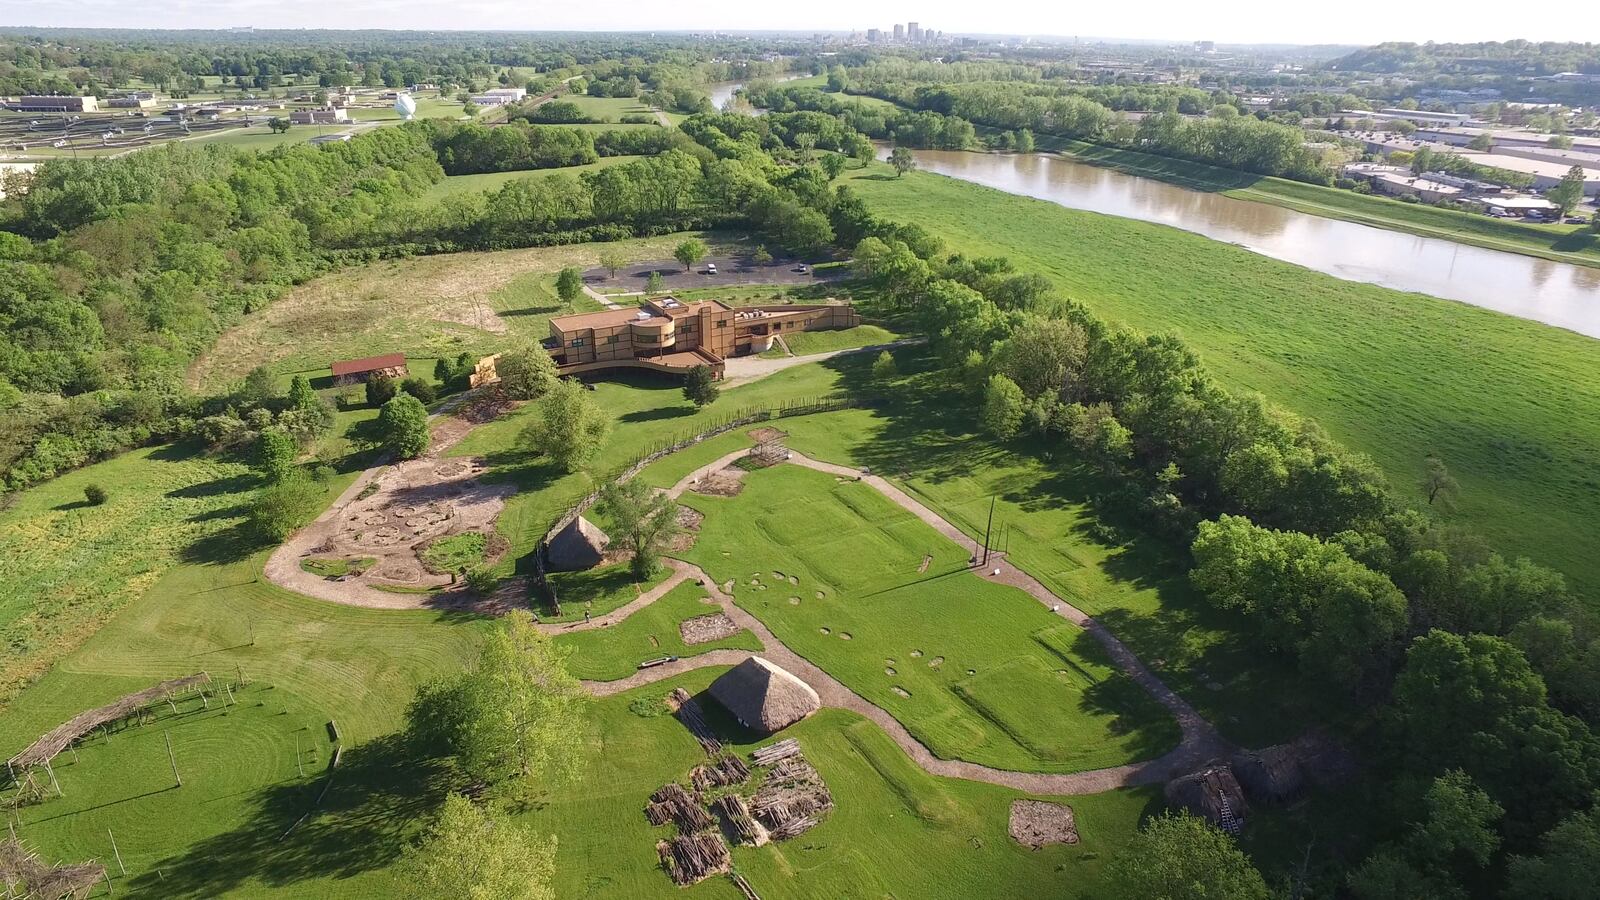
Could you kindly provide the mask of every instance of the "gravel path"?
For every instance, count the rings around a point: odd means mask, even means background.
[[[735,604],[699,567],[673,558],[667,562],[674,570],[671,585],[693,577],[735,623],[757,635],[764,647],[762,655],[811,685],[825,705],[848,709],[875,722],[919,765],[932,774],[997,784],[1032,793],[1063,795],[1096,793],[1119,787],[1159,783],[1231,753],[1233,749],[1197,711],[1156,677],[1124,644],[1091,617],[1062,600],[1036,580],[994,555],[982,577],[1024,590],[1061,617],[1085,629],[1103,645],[1118,666],[1173,714],[1180,726],[1181,740],[1177,748],[1154,760],[1077,773],[1055,774],[1010,771],[958,760],[939,759],[897,720],[782,643],[759,619]],[[621,680],[583,683],[596,696],[605,697],[655,683],[698,668],[734,665],[753,655],[750,651],[718,650],[642,670]],[[964,545],[969,539],[952,524],[881,477],[792,453],[791,462],[813,469],[866,482],[948,538]],[[695,482],[747,453],[740,449],[683,477],[667,494],[675,498]],[[627,616],[620,610],[608,616],[605,624],[613,624]],[[648,604],[643,597],[623,609],[631,612]],[[547,630],[560,631],[562,626],[544,626]]]

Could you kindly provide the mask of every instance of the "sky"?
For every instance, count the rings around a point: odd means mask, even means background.
[[[1593,0],[1542,0],[1535,15],[1507,17],[1503,5],[1481,0],[1415,0],[1392,10],[1285,3],[1280,0],[1220,0],[1206,4],[1183,0],[1142,0],[1135,4],[949,0],[917,0],[894,4],[841,0],[809,0],[797,3],[704,0],[688,3],[664,3],[659,0],[612,0],[591,3],[515,0],[128,0],[0,0],[0,26],[159,28],[373,28],[438,30],[737,30],[860,31],[915,19],[924,27],[959,33],[1018,34],[1243,43],[1370,44],[1388,40],[1600,40],[1600,4]]]

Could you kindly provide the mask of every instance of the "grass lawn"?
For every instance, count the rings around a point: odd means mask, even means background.
[[[442,538],[429,545],[419,558],[432,570],[440,572],[455,572],[478,565],[483,560],[486,547],[486,538],[482,532],[465,532]]]
[[[1530,223],[1498,219],[1475,213],[1404,203],[1395,199],[1215,167],[1199,163],[1074,141],[1063,142],[1062,149],[1075,159],[1200,190],[1221,192],[1234,198],[1264,202],[1315,215],[1565,262],[1600,267],[1600,239],[1584,226]]]
[[[612,627],[558,635],[556,645],[570,650],[569,671],[579,678],[606,681],[624,678],[635,672],[639,662],[667,656],[691,657],[716,649],[761,650],[761,642],[747,630],[741,629],[736,635],[706,643],[687,645],[682,641],[678,623],[691,618],[714,613],[719,609],[710,603],[705,590],[690,581],[683,581],[658,600]]]
[[[1600,515],[1600,343],[1577,334],[1461,304],[1329,277],[1176,229],[1074,210],[935,175],[914,173],[898,179],[877,165],[847,172],[848,182],[878,214],[900,221],[916,221],[965,254],[1010,256],[1022,269],[1046,275],[1064,292],[1107,319],[1151,332],[1177,333],[1202,355],[1209,370],[1234,390],[1256,391],[1321,423],[1336,439],[1375,458],[1399,494],[1419,505],[1423,459],[1432,452],[1441,456],[1461,483],[1461,499],[1450,520],[1480,532],[1497,547],[1564,570],[1580,589],[1600,587],[1600,559],[1575,537]]]
[[[436,200],[465,193],[497,190],[508,183],[525,178],[536,178],[551,174],[566,174],[575,175],[608,167],[642,158],[637,156],[615,156],[601,158],[595,163],[583,165],[542,169],[449,176],[432,187],[423,197],[427,200]]]
[[[853,328],[818,331],[806,331],[783,335],[785,341],[793,355],[800,356],[885,343],[899,339],[902,335],[881,326],[865,324]],[[787,356],[780,347],[776,346],[771,350],[760,355],[771,358]]]
[[[1103,896],[1098,877],[1107,857],[1127,840],[1140,816],[1159,801],[1154,789],[1129,789],[1070,799],[1082,842],[1030,852],[1005,834],[1010,801],[1025,795],[998,786],[932,777],[913,764],[874,724],[842,710],[825,709],[781,733],[797,739],[830,788],[836,806],[818,826],[795,840],[733,850],[734,866],[763,898],[858,897],[930,897]],[[558,836],[557,896],[739,898],[729,881],[717,877],[682,891],[673,887],[655,859],[654,842],[672,834],[671,826],[651,828],[640,813],[650,793],[669,781],[681,781],[705,756],[685,728],[670,716],[641,717],[629,709],[635,699],[659,697],[677,685],[698,694],[721,671],[712,668],[596,702],[588,763],[577,784],[524,818],[533,830]],[[703,703],[724,740],[741,753],[762,744],[709,703]]]
[[[592,615],[602,615],[635,600],[643,592],[663,580],[669,573],[662,571],[645,583],[635,582],[626,564],[615,564],[582,571],[558,573],[551,573],[549,577],[562,603],[562,613],[558,616],[548,609],[538,610],[542,622],[562,622],[581,621],[586,610]]]
[[[654,111],[636,98],[597,97],[585,95],[566,94],[558,98],[556,102],[569,102],[577,105],[584,114],[597,123],[619,123],[623,115],[651,116],[650,127],[657,127],[654,118]]]
[[[792,465],[748,473],[743,492],[733,499],[686,493],[682,500],[706,514],[697,543],[687,554],[721,584],[731,581],[736,602],[766,622],[780,640],[892,714],[936,754],[1015,770],[1076,771],[1152,758],[1175,746],[1178,729],[1162,708],[1108,664],[1098,645],[1019,590],[985,581],[965,568],[970,549],[954,545],[869,486]]]

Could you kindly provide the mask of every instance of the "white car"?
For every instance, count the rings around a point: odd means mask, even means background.
[[[717,275],[717,266],[713,263],[708,263],[705,268],[705,274],[710,275]]]

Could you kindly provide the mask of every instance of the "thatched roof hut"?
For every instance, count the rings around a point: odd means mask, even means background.
[[[1259,751],[1242,751],[1234,755],[1231,762],[1232,771],[1252,802],[1264,804],[1283,804],[1297,799],[1306,789],[1307,779],[1299,754],[1293,746],[1285,744],[1265,748]]]
[[[1187,811],[1230,833],[1236,833],[1244,824],[1248,809],[1243,792],[1231,769],[1226,765],[1214,765],[1172,780],[1166,785],[1165,796],[1169,804]]]
[[[591,568],[600,564],[610,539],[602,530],[581,516],[577,516],[549,541],[546,551],[546,566],[553,571],[576,571]]]
[[[792,674],[763,658],[752,656],[715,680],[709,688],[711,694],[745,726],[762,733],[777,732],[821,708],[820,699],[811,687]]]

